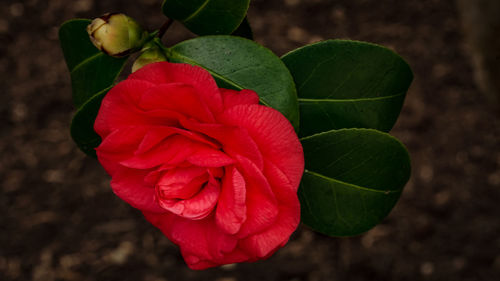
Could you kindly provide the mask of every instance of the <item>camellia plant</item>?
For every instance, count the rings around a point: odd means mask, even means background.
[[[71,125],[71,135],[80,149],[91,157],[96,157],[111,177],[111,189],[126,202],[143,212],[145,218],[179,246],[187,265],[193,269],[203,269],[229,263],[254,261],[267,258],[286,243],[301,221],[314,230],[330,236],[350,236],[363,233],[381,222],[395,205],[410,175],[410,160],[406,149],[399,141],[387,133],[397,120],[412,78],[410,67],[401,57],[387,48],[369,43],[345,40],[328,40],[301,47],[280,57],[252,40],[252,33],[246,14],[250,0],[164,0],[161,11],[169,18],[159,30],[148,33],[133,19],[123,14],[107,14],[94,20],[76,19],[65,22],[60,28],[59,37],[71,78],[74,104],[77,110]],[[160,40],[175,19],[199,36],[172,46],[165,46]],[[117,79],[130,56],[135,59],[129,77],[117,83]]]

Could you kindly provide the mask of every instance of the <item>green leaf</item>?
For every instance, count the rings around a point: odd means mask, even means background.
[[[343,40],[328,40],[303,47],[284,55],[282,59],[289,69],[296,83],[299,100],[301,120],[300,127],[300,136],[306,136],[333,129],[348,128],[372,128],[384,131],[388,131],[392,128],[398,117],[407,91],[413,77],[410,67],[399,55],[384,47],[368,43]]]
[[[230,34],[237,29],[240,24],[243,20],[248,10],[250,0],[233,0],[229,1],[225,0],[164,0],[162,7],[163,13],[168,17],[179,21],[185,25],[189,30],[199,35],[224,34]]]
[[[65,22],[61,27],[59,31],[59,37],[61,45],[71,76],[74,103],[77,108],[81,106],[96,94],[112,85],[122,70],[127,58],[113,58],[99,51],[91,42],[87,33],[86,28],[91,21],[86,19],[76,19]]]
[[[96,158],[95,148],[102,142],[100,137],[94,130],[94,125],[102,100],[111,87],[106,89],[95,95],[84,104],[79,109],[74,116],[71,125],[71,136],[79,148],[88,155]]]
[[[399,141],[387,134],[373,129],[340,129],[326,132],[306,137],[301,139],[304,151],[305,161],[305,170],[299,190],[299,198],[301,203],[302,221],[315,230],[330,236],[349,236],[359,234],[368,230],[383,220],[394,206],[399,198],[403,188],[410,176],[411,169],[409,156],[406,149]]]
[[[86,31],[86,27],[92,22],[86,19],[74,19],[65,22],[59,29],[59,39],[68,68],[71,71],[79,64],[88,58],[101,52],[93,46]]]
[[[253,40],[253,33],[247,17],[246,16],[240,25],[231,35],[238,36],[249,39],[249,40]]]
[[[165,51],[169,61],[198,65],[209,71],[216,80],[220,87],[239,90],[244,89],[250,89],[256,91],[259,95],[261,103],[276,109],[285,115],[296,129],[298,127],[299,113],[295,87],[293,79],[288,70],[281,60],[269,50],[254,42],[240,37],[230,36],[205,36],[182,42]]]

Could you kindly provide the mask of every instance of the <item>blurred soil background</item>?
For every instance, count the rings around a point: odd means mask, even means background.
[[[0,11],[0,185],[0,280],[115,280],[126,281],[209,280],[226,281],[249,280],[350,280],[500,280],[500,121],[498,108],[475,86],[469,46],[465,43],[456,2],[449,0],[421,0],[417,1],[377,0],[253,0],[249,12],[256,39],[279,55],[308,43],[330,38],[347,38],[378,43],[395,50],[409,62],[415,75],[400,118],[391,133],[401,139],[412,155],[413,174],[397,206],[383,223],[363,235],[351,238],[328,238],[301,226],[287,245],[268,260],[250,264],[230,265],[204,271],[192,271],[185,266],[177,248],[135,210],[114,195],[109,186],[109,178],[97,162],[83,155],[69,137],[69,125],[73,112],[69,75],[57,39],[58,26],[64,21],[75,17],[90,18],[112,11],[121,11],[134,17],[150,30],[158,28],[165,20],[160,12],[161,0],[111,1],[83,0],[28,0],[24,1],[2,0]],[[192,36],[176,22],[167,33],[167,45]]]

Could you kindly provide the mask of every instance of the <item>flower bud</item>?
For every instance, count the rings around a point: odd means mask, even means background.
[[[109,13],[93,20],[90,25],[87,26],[87,31],[93,44],[101,51],[111,56],[120,57],[128,55],[140,49],[144,43],[148,36],[147,32],[143,30],[135,20],[123,14],[117,13],[111,14]]]
[[[167,61],[167,59],[162,49],[154,42],[149,42],[143,49],[141,54],[135,61],[132,67],[132,72],[134,72],[146,65],[149,64],[157,62],[166,61]]]

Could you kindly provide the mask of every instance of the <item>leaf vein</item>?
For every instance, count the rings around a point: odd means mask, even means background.
[[[70,74],[73,74],[77,69],[81,67],[85,64],[91,61],[104,54],[100,52],[97,53],[87,58],[79,63],[74,67],[73,68],[70,72]]]
[[[388,96],[369,98],[348,99],[322,99],[302,98],[298,98],[299,102],[350,102],[371,101],[375,101],[387,99],[390,99],[402,96],[406,94],[406,92],[402,92],[400,93]]]
[[[300,92],[305,85],[311,80],[318,68],[319,68],[323,65],[329,63],[329,62],[335,60],[337,57],[337,53],[336,55],[328,59],[323,61],[315,66],[297,90],[297,92]]]
[[[306,169],[304,172],[317,177],[327,180],[332,181],[346,185],[355,189],[366,191],[370,192],[388,194],[386,195],[393,193],[398,193],[402,191],[402,189],[392,190],[386,190],[388,191],[373,189],[374,188],[363,187],[332,178],[312,171]]]
[[[326,97],[328,98],[332,96],[348,81],[353,75],[356,70],[357,70],[361,63],[362,62],[358,61],[351,71],[349,73],[345,79]]]
[[[349,227],[352,227],[352,224],[341,215],[339,208],[337,196],[337,190],[335,189],[333,189],[334,202],[336,210],[337,217],[338,217],[340,221],[341,221]]]
[[[210,1],[211,0],[205,0],[205,2],[195,11],[190,15],[186,17],[186,18],[181,21],[183,22],[187,22],[194,18],[197,15],[207,6]]]

